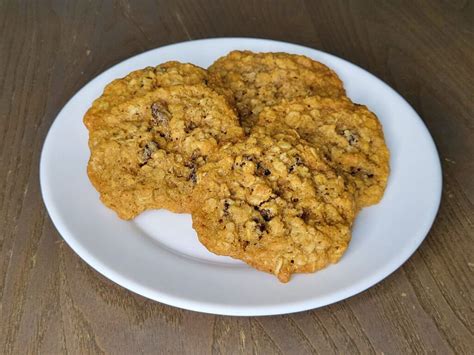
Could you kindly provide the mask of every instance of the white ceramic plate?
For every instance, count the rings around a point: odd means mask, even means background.
[[[429,231],[440,203],[442,177],[439,159],[434,143],[422,120],[404,99],[382,81],[364,70],[346,61],[319,51],[293,44],[259,39],[235,38],[217,38],[175,44],[152,50],[123,61],[98,76],[81,89],[62,109],[51,127],[43,148],[40,167],[41,188],[46,206],[53,222],[62,236],[75,252],[97,271],[124,287],[148,298],[174,306],[202,312],[231,315],[264,315],[288,313],[319,307],[350,297],[370,287],[383,279],[402,265],[418,247]],[[86,169],[89,156],[87,131],[82,122],[83,115],[96,97],[100,96],[105,85],[114,79],[124,76],[133,70],[171,60],[193,63],[206,68],[216,59],[234,49],[246,49],[256,51],[281,51],[305,55],[322,62],[334,69],[344,82],[348,95],[353,101],[365,104],[377,114],[383,125],[387,143],[391,153],[391,173],[387,189],[382,202],[361,212],[356,221],[350,246],[339,263],[315,274],[294,275],[289,283],[281,284],[274,276],[255,270],[236,260],[211,254],[199,243],[191,225],[191,216],[173,214],[165,210],[150,211],[129,222],[123,221],[100,203],[97,193],[87,178]]]

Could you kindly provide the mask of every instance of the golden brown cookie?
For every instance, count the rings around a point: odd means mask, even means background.
[[[350,228],[355,215],[355,205],[351,188],[320,156],[317,149],[294,137],[282,134],[271,136],[258,132],[236,144],[225,145],[198,173],[198,183],[193,193],[192,215],[194,228],[197,232],[200,240],[211,252],[239,259],[256,268],[276,275],[281,282],[288,282],[292,273],[313,272],[339,260],[347,247],[351,236]]]
[[[166,208],[175,212],[189,212],[188,200],[195,185],[197,171],[221,143],[234,141],[244,136],[233,109],[229,107],[225,98],[203,85],[185,86],[179,85],[165,88],[159,88],[144,95],[127,101],[114,107],[110,111],[93,117],[88,123],[91,155],[88,167],[89,178],[98,191],[104,204],[116,211],[121,218],[130,219],[147,209]]]
[[[326,66],[305,56],[283,53],[255,53],[248,51],[234,51],[220,58],[209,67],[209,86],[227,96],[230,102],[237,108],[241,121],[242,126],[248,131],[254,124],[260,111],[265,107],[275,105],[283,99],[291,99],[316,95],[327,97],[337,97],[346,95],[342,83],[334,71]]]
[[[336,168],[358,187],[356,199],[359,207],[368,206],[379,202],[383,195],[386,186],[389,173],[389,152],[385,143],[381,124],[375,115],[366,106],[355,104],[345,97],[336,99],[330,98],[311,97],[303,99],[298,99],[265,109],[261,112],[255,130],[263,130],[270,134],[284,131],[288,133],[292,132],[320,149],[330,165]]]
[[[84,119],[84,122],[88,127],[89,121],[94,120],[93,116],[108,112],[114,107],[119,105],[129,100],[142,96],[155,89],[162,87],[168,87],[178,85],[187,85],[206,84],[207,80],[207,74],[206,70],[191,64],[171,61],[159,65],[155,67],[148,67],[138,70],[132,72],[123,78],[117,79],[113,81],[105,87],[103,94],[93,102],[92,106],[88,111]]]

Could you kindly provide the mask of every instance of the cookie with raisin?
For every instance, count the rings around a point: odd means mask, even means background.
[[[84,118],[84,123],[88,126],[90,121],[94,121],[94,116],[109,112],[115,107],[129,100],[145,95],[151,91],[161,87],[169,87],[177,85],[194,85],[201,84],[205,85],[207,81],[207,71],[199,67],[192,64],[171,61],[152,67],[148,67],[134,71],[122,78],[114,80],[106,86],[101,96],[94,101]]]
[[[256,53],[248,51],[232,51],[227,55],[218,59],[208,68],[209,76],[209,86],[227,96],[229,101],[235,106],[239,114],[242,125],[248,132],[255,123],[258,115],[264,108],[278,103],[283,99],[292,99],[316,95],[327,97],[338,97],[346,95],[343,84],[335,72],[323,64],[304,56],[285,53]]]
[[[355,204],[351,185],[323,160],[318,150],[305,142],[290,135],[281,134],[269,135],[257,131],[238,143],[224,145],[197,174],[197,184],[193,192],[192,217],[194,227],[202,244],[213,253],[239,259],[257,269],[274,274],[281,282],[288,282],[292,274],[314,272],[338,261],[348,246],[351,236],[351,226],[355,216]]]
[[[221,144],[242,139],[243,133],[234,110],[230,108],[225,98],[203,85],[177,85],[171,87],[155,89],[140,97],[126,101],[114,107],[108,112],[96,116],[88,123],[89,135],[89,145],[91,154],[87,169],[90,180],[98,191],[104,204],[114,210],[123,219],[132,219],[144,210],[165,208],[175,212],[189,212],[189,199],[195,185],[197,172],[211,154],[217,150]]]
[[[385,142],[382,126],[375,114],[369,110],[366,106],[353,103],[347,98],[324,98],[315,96],[286,102],[264,109],[260,114],[255,130],[262,130],[270,134],[281,132],[293,133],[305,140],[322,151],[327,162],[335,168],[356,186],[356,198],[359,208],[378,203],[384,194],[389,174],[389,151]]]

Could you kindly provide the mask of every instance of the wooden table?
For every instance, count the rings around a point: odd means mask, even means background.
[[[474,353],[473,326],[473,294],[474,138],[474,71],[474,3],[469,1],[213,1],[209,0],[151,1],[2,1],[0,8],[0,353],[170,353],[367,353]],[[416,253],[397,271],[378,285],[345,301],[319,309],[290,315],[267,317],[229,317],[200,314],[163,305],[136,295],[110,282],[89,267],[64,243],[52,224],[41,200],[38,175],[38,163],[44,138],[58,111],[79,88],[110,66],[140,52],[167,44],[193,39],[220,36],[241,36],[269,38],[298,43],[332,53],[359,65],[380,77],[405,97],[423,118],[437,144],[443,167],[444,189],[440,212],[428,237]]]

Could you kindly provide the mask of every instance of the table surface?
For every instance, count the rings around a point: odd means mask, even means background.
[[[0,347],[0,353],[171,353],[409,353],[474,353],[473,318],[474,152],[474,80],[474,3],[469,1],[236,1],[187,0],[173,1],[0,1]],[[46,134],[58,111],[77,90],[108,67],[138,53],[167,44],[193,39],[222,36],[262,37],[292,42],[329,52],[355,63],[380,77],[407,99],[424,120],[438,146],[443,168],[444,190],[439,214],[426,240],[415,254],[398,270],[379,284],[352,298],[324,308],[289,315],[265,317],[232,317],[208,315],[178,309],[145,299],[112,283],[90,268],[64,243],[52,224],[41,199],[38,174],[40,152]]]

